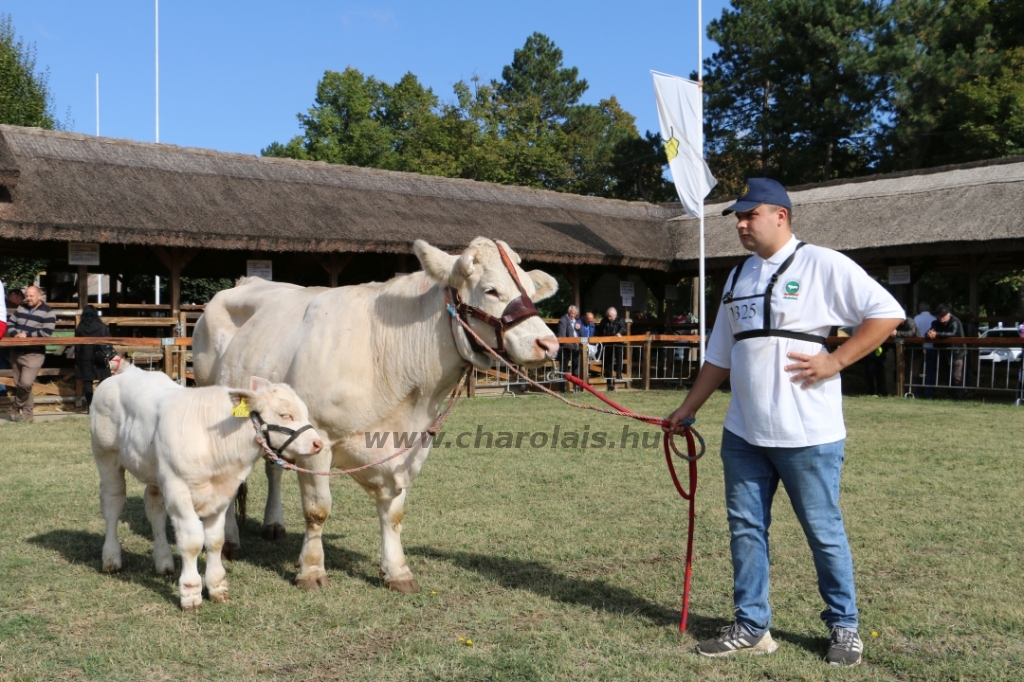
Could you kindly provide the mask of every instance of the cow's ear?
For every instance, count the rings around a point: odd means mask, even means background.
[[[250,380],[250,390],[253,392],[267,391],[272,387],[272,383],[266,379],[256,376],[252,376]]]
[[[541,301],[551,296],[557,292],[558,288],[558,283],[556,279],[547,273],[540,270],[534,270],[527,273],[535,285],[535,292],[532,298],[535,301]]]
[[[458,258],[432,246],[423,240],[415,240],[414,245],[414,251],[423,269],[430,278],[440,283],[447,285],[451,283],[452,272]]]

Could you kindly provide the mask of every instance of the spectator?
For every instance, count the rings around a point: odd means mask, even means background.
[[[926,337],[930,339],[943,338],[964,338],[964,329],[960,320],[951,314],[949,306],[943,303],[936,307],[937,317],[932,323]],[[958,398],[964,397],[963,389],[964,363],[966,352],[962,347],[947,347],[943,349],[943,355],[950,358],[951,372],[951,386],[960,387],[957,391],[953,393],[953,397]]]
[[[624,347],[619,344],[606,344],[604,354],[604,369],[603,373],[609,390],[615,390],[615,379],[622,380],[622,370]],[[607,311],[598,328],[598,336],[607,337],[622,337],[626,332],[625,323],[617,317],[617,310],[612,306]]]
[[[15,393],[11,416],[12,421],[33,421],[34,399],[32,387],[45,358],[45,346],[20,346],[13,349],[11,355],[11,362],[14,373]],[[42,300],[42,292],[38,287],[30,286],[26,289],[24,303],[19,306],[11,318],[7,331],[8,336],[16,338],[40,338],[52,336],[55,326],[55,314]]]
[[[0,311],[0,339],[6,335],[7,323],[7,297],[4,293],[4,286],[2,281],[0,281]],[[10,369],[10,364],[7,354],[8,350],[5,348],[0,349],[0,369]],[[7,396],[6,386],[0,383],[0,396]]]
[[[584,338],[592,337],[596,335],[596,326],[595,317],[593,312],[586,312],[584,315],[580,330],[580,336]]]
[[[927,343],[923,344],[924,354],[924,398],[929,399],[933,397],[934,386],[936,385],[936,375],[937,357],[934,344]],[[913,319],[921,335],[925,336],[936,318],[930,311],[930,305],[923,301],[919,303],[919,314]]]
[[[568,308],[567,313],[560,318],[555,335],[560,338],[579,338],[581,334],[582,324],[578,319],[579,309],[574,304]],[[579,376],[580,362],[580,348],[578,344],[562,344],[560,348],[560,368],[561,372]],[[560,391],[565,392],[568,386],[568,382],[563,382]]]
[[[111,376],[108,351],[113,349],[107,345],[79,345],[75,347],[76,378],[82,381],[87,410],[91,404],[93,396],[93,381],[101,382]],[[100,319],[95,307],[87,305],[83,310],[80,322],[75,332],[76,337],[107,337],[111,336],[109,328]]]

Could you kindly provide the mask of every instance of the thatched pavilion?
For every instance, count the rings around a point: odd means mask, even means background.
[[[697,274],[697,221],[681,215],[679,207],[619,201],[455,179],[228,153],[0,125],[0,249],[8,255],[43,255],[56,261],[66,257],[68,242],[99,243],[101,264],[90,272],[159,274],[171,277],[171,306],[177,309],[179,276],[233,277],[245,273],[246,259],[273,259],[275,278],[313,286],[383,279],[416,266],[409,262],[412,240],[421,237],[444,249],[460,249],[478,234],[504,239],[532,265],[563,274],[574,287],[577,302],[602,274],[639,277],[659,300],[666,285]],[[929,271],[972,272],[972,312],[976,314],[977,274],[986,269],[1015,269],[1024,262],[1024,156],[1010,159],[792,188],[795,232],[804,240],[843,251],[875,274],[886,275],[890,266],[910,266],[911,284]],[[708,275],[720,281],[745,256],[734,234],[734,218],[720,216],[724,203],[706,206]],[[910,307],[913,303],[912,286],[896,286],[893,291]]]

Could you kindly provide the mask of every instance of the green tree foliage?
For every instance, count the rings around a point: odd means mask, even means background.
[[[546,36],[534,32],[503,69],[501,81],[455,83],[452,101],[443,102],[410,72],[392,86],[350,67],[342,72],[327,71],[319,82],[313,107],[298,116],[303,133],[284,144],[275,142],[263,150],[263,155],[303,159],[462,178],[624,199],[662,200],[671,196],[661,175],[666,161],[657,136],[640,137],[633,116],[624,110],[613,95],[592,106],[578,103],[588,86],[575,67],[564,67],[562,51]]]
[[[819,181],[851,174],[864,167],[868,159],[869,136],[880,80],[873,72],[871,29],[877,22],[880,6],[872,0],[736,0],[708,27],[708,36],[723,47],[708,59],[705,83],[707,105],[705,120],[714,122],[706,132],[709,158],[713,171],[722,166],[721,191],[732,194],[745,176],[755,172],[770,175],[788,184]]]
[[[1024,0],[736,0],[708,27],[708,35],[721,46],[706,62],[706,134],[709,163],[719,180],[718,194],[734,194],[746,176],[764,173],[790,185],[885,171],[934,166],[1024,153]]]
[[[5,290],[18,289],[23,289],[33,283],[36,276],[47,269],[47,261],[43,259],[2,256],[0,260],[0,281],[4,283]]]
[[[62,127],[54,116],[51,98],[47,85],[48,72],[36,73],[36,51],[34,45],[26,45],[16,35],[10,15],[0,15],[0,123],[51,129]]]

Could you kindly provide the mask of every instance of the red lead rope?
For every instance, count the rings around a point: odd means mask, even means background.
[[[677,491],[688,503],[688,523],[686,557],[680,626],[680,633],[687,631],[689,601],[692,571],[692,555],[695,518],[695,496],[697,481],[697,460],[704,454],[705,444],[702,437],[690,427],[691,421],[684,432],[687,443],[687,454],[685,455],[676,448],[671,434],[665,433],[663,437],[663,446],[667,464],[671,477]],[[576,376],[565,374],[565,378],[573,384],[589,392],[619,412],[649,424],[662,426],[666,421],[637,414],[618,404],[595,390],[592,386]],[[675,470],[674,455],[680,457],[688,462],[689,478],[689,488],[684,489]],[[701,444],[698,452],[694,434]]]

